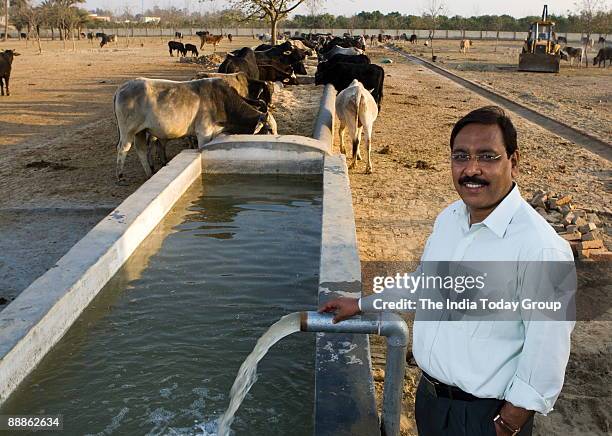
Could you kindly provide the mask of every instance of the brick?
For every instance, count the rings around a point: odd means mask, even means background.
[[[573,211],[573,212],[575,216],[580,217],[586,218],[587,214],[586,211],[579,209],[577,209]]]
[[[553,223],[551,225],[556,232],[558,233],[565,232],[566,230],[565,226],[563,224],[559,224]]]
[[[582,235],[581,238],[581,240],[586,241],[592,241],[600,239],[602,239],[602,236],[599,231],[595,230]]]
[[[562,221],[565,225],[569,225],[573,223],[573,221],[576,217],[574,213],[575,212],[569,212],[569,213],[565,215]]]
[[[572,224],[574,224],[579,227],[589,224],[588,223],[585,218],[578,216],[573,220]]]
[[[581,234],[580,232],[566,233],[560,233],[559,235],[564,239],[568,241],[579,241],[581,238]]]
[[[545,218],[549,223],[558,223],[563,219],[563,215],[559,212],[555,211],[552,211],[547,214],[549,215],[545,216]]]
[[[565,205],[560,208],[560,212],[564,215],[565,215],[573,210],[572,209],[571,205]]]
[[[574,225],[567,225],[566,227],[566,231],[569,233],[575,233],[573,232],[579,231],[578,226]]]
[[[602,254],[606,252],[606,250],[602,248],[601,248],[596,249],[579,250],[578,253],[579,258],[583,259],[584,258],[593,258],[594,255]]]
[[[572,196],[570,195],[566,195],[561,198],[559,198],[556,202],[556,206],[562,206],[566,205],[570,203],[572,199]]]
[[[596,229],[598,227],[593,223],[589,223],[591,222],[579,227],[578,229],[582,234],[588,233]]]
[[[581,241],[578,245],[578,249],[581,250],[604,248],[603,242],[602,240],[594,240],[590,241]]]
[[[591,213],[587,214],[587,220],[597,225],[601,225],[602,222],[598,215],[594,213]]]
[[[590,254],[590,258],[595,261],[610,262],[612,262],[612,252],[608,251],[606,251],[602,253],[592,253]]]

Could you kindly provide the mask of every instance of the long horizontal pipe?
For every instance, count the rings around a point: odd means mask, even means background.
[[[300,330],[306,332],[350,333],[365,334],[375,334],[387,337],[387,355],[385,373],[382,420],[382,428],[384,436],[399,436],[400,432],[401,401],[402,397],[405,365],[406,348],[408,344],[408,328],[405,322],[399,315],[392,313],[383,313],[351,318],[334,324],[332,314],[310,311],[300,313]]]

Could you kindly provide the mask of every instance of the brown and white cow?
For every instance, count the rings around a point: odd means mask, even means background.
[[[140,161],[148,178],[153,172],[147,145],[147,134],[158,139],[163,149],[167,140],[195,136],[200,147],[222,133],[235,134],[277,133],[276,121],[269,112],[262,113],[247,104],[239,94],[223,80],[217,78],[178,82],[159,79],[138,78],[129,81],[120,86],[114,96],[114,109],[119,131],[119,141],[117,145],[117,178],[122,179],[125,160],[128,151],[134,145]]]

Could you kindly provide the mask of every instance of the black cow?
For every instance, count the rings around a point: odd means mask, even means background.
[[[273,59],[269,59],[262,63],[258,62],[259,74],[260,80],[270,81],[274,82],[279,81],[289,85],[297,85],[298,83],[291,65],[287,65],[279,61]]]
[[[248,47],[242,47],[244,48],[228,53],[225,59],[218,69],[218,72],[223,73],[231,73],[244,72],[249,79],[260,80],[259,71],[254,51]]]
[[[416,34],[413,34],[411,35],[409,40],[411,44],[417,44],[418,42],[418,38]]]
[[[338,92],[345,90],[355,78],[360,81],[366,89],[371,90],[372,95],[377,103],[380,112],[381,105],[383,97],[384,75],[384,69],[378,65],[370,64],[362,64],[336,63],[336,64],[316,73],[315,76],[315,84],[332,84]]]
[[[603,65],[605,69],[605,64],[606,60],[610,60],[609,67],[612,63],[612,47],[604,47],[599,50],[597,55],[593,60],[593,65],[599,64],[598,65],[600,68],[603,61]]]
[[[606,39],[604,37],[600,36],[598,39],[598,44],[604,44],[606,43]]]
[[[175,34],[175,38],[182,39],[183,39],[183,34],[180,32],[176,31]]]
[[[358,55],[354,55],[334,54],[329,60],[318,63],[317,70],[328,67],[336,63],[342,63],[365,64],[371,64],[370,58],[364,54]]]
[[[185,53],[190,52],[191,52],[192,56],[198,57],[199,55],[199,53],[197,48],[194,44],[190,44],[189,43],[185,44]]]
[[[183,57],[187,55],[187,51],[185,46],[183,43],[175,41],[169,41],[168,44],[169,52],[171,57],[173,57],[173,51],[175,50],[177,51],[177,55],[182,55]]]
[[[567,38],[563,36],[558,36],[557,39],[557,43],[561,44],[562,43],[567,44]]]
[[[20,54],[13,50],[5,50],[0,52],[0,95],[3,96],[5,95],[4,86],[6,86],[6,95],[10,97],[9,85],[10,73],[11,75],[12,62],[15,56],[19,56]]]
[[[103,36],[101,37],[100,48],[101,48],[105,45],[111,42],[117,42],[117,36],[113,34],[113,35],[102,34]]]
[[[306,55],[304,51],[295,47],[288,40],[282,44],[274,46],[262,50],[256,50],[268,46],[264,43],[256,48],[255,54],[258,64],[266,64],[270,61],[276,61],[292,67],[294,74],[306,75],[307,73],[303,60],[305,59]]]
[[[92,32],[88,32],[86,35],[87,39],[91,41],[93,41],[94,37],[94,33]]]
[[[106,34],[102,32],[96,32],[95,35],[96,38],[103,38]]]
[[[22,39],[26,39],[28,38],[28,34],[26,33],[22,33],[24,32],[20,33],[20,38]]]
[[[233,41],[233,36],[230,32],[229,34],[228,32],[227,37],[230,43],[234,42]]]

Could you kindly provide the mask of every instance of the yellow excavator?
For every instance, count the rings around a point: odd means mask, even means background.
[[[548,12],[547,5],[544,6],[541,20],[532,22],[529,31],[528,36],[523,45],[522,52],[519,56],[518,71],[541,72],[547,72],[558,73],[561,59],[560,46],[556,41],[556,36],[554,31],[555,23],[548,19]]]

